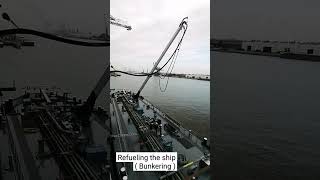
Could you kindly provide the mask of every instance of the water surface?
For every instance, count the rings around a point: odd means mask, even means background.
[[[215,95],[215,118],[213,122],[213,131],[215,143],[215,154],[216,160],[215,173],[216,179],[239,179],[247,180],[258,179],[262,180],[266,179],[320,179],[320,144],[319,140],[320,134],[320,115],[319,111],[320,103],[320,63],[282,59],[278,58],[214,52],[213,58],[215,62]]]
[[[153,77],[149,79],[147,84],[141,93],[141,95],[147,99],[161,110],[178,121],[183,125],[197,133],[199,135],[208,137],[209,133],[210,121],[210,81],[205,81],[195,80],[179,78],[170,78],[168,84],[167,88],[163,93],[160,89],[159,84],[162,90],[165,90],[166,79],[160,79],[160,85],[159,82],[159,77]],[[111,80],[110,88],[121,89],[123,88],[137,92],[140,87],[144,81],[145,77],[136,77],[125,75],[118,77],[112,77]]]

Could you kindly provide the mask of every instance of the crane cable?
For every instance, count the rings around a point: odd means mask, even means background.
[[[20,29],[12,29],[0,30],[0,37],[3,36],[15,34],[29,34],[41,37],[48,39],[65,43],[70,44],[82,46],[99,47],[103,47],[110,46],[110,42],[94,42],[80,41],[69,39],[68,39],[54,35],[47,33],[30,29],[18,28]],[[181,43],[185,33],[185,30],[183,34],[183,35],[177,47],[171,56],[167,61],[161,68],[156,71],[152,73],[139,73],[141,74],[135,73],[131,73],[123,71],[117,71],[119,70],[114,71],[110,71],[110,73],[121,73],[133,76],[151,76],[161,71],[169,62],[177,51],[178,47]]]
[[[183,41],[179,42],[176,48],[176,49],[173,54],[174,54],[171,61],[170,65],[167,70],[167,71],[163,77],[160,76],[162,75],[159,75],[159,88],[161,92],[165,92],[168,86],[170,76],[168,75],[172,74],[173,69],[175,65],[178,55],[179,51],[180,51],[181,43]],[[164,89],[162,89],[161,84],[161,79],[165,79],[167,77],[166,85],[165,85]],[[187,26],[184,30],[184,32],[181,39],[182,40],[185,33],[187,29]],[[170,57],[169,61],[171,59]],[[171,67],[171,71],[170,69]]]
[[[173,59],[170,64],[168,68],[166,73],[164,74],[166,75],[160,75],[162,74],[159,75],[160,79],[165,79],[165,78],[169,72],[170,70],[171,73],[172,71],[171,69],[171,72],[170,69],[174,68],[172,66],[174,63],[177,57],[177,53],[179,52],[179,46],[176,53],[174,53]]]
[[[170,76],[168,75],[172,73],[175,63],[177,59],[180,48],[181,43],[178,47],[178,48],[174,56],[172,61],[171,61],[170,65],[167,70],[167,71],[163,77],[162,78],[160,74],[159,79],[159,88],[161,92],[165,92],[167,88],[169,81]],[[164,89],[162,89],[161,84],[161,79],[165,79],[167,77],[166,85],[165,85]],[[171,67],[171,71],[170,69]]]

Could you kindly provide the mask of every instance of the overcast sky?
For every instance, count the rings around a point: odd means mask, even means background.
[[[153,64],[158,58],[165,47],[173,35],[182,19],[187,16],[189,17],[189,26],[182,44],[176,64],[173,72],[178,73],[187,73],[210,74],[210,46],[209,42],[210,36],[210,0],[133,0],[111,0],[110,5],[110,12],[113,16],[126,21],[132,26],[132,30],[128,31],[123,28],[111,25],[110,27],[111,43],[110,51],[111,63],[116,69],[142,71],[151,70]],[[176,44],[173,44],[164,60],[170,55]]]
[[[215,38],[234,38],[252,40],[250,39],[273,40],[282,40],[287,41],[287,40],[310,41],[320,41],[320,25],[319,21],[320,13],[320,0],[214,0],[213,17],[213,26],[212,33]]]
[[[45,31],[50,31],[54,30],[64,24],[69,27],[79,28],[80,31],[88,32],[99,33],[105,32],[105,28],[104,15],[108,10],[107,4],[107,0],[96,0],[92,1],[82,0],[0,0],[0,4],[3,6],[0,9],[0,13],[7,12],[10,16],[20,27],[38,29]],[[10,27],[9,23],[0,18],[0,28],[8,28]]]

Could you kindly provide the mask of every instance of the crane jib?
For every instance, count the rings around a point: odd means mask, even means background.
[[[181,30],[184,29],[186,32],[187,25],[187,21],[188,17],[185,17],[180,23],[178,28],[163,51],[150,72],[151,73],[149,74],[153,74],[159,64],[169,48]],[[148,76],[147,77],[140,88],[135,96],[136,100],[139,97],[141,92],[150,78],[152,77],[150,76],[152,75]]]

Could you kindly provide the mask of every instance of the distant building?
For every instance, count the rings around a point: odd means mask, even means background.
[[[290,42],[270,41],[258,41],[252,40],[254,41],[243,41],[242,45],[242,49],[246,51],[266,52],[269,53],[290,53],[299,54],[312,55],[316,55],[320,56],[320,43],[295,42],[295,41]]]
[[[187,73],[186,78],[195,79],[205,79],[210,80],[210,75],[206,75],[196,74],[188,74]]]
[[[212,39],[210,42],[210,46],[214,48],[218,48],[229,49],[241,50],[242,48],[242,40],[230,39]]]

